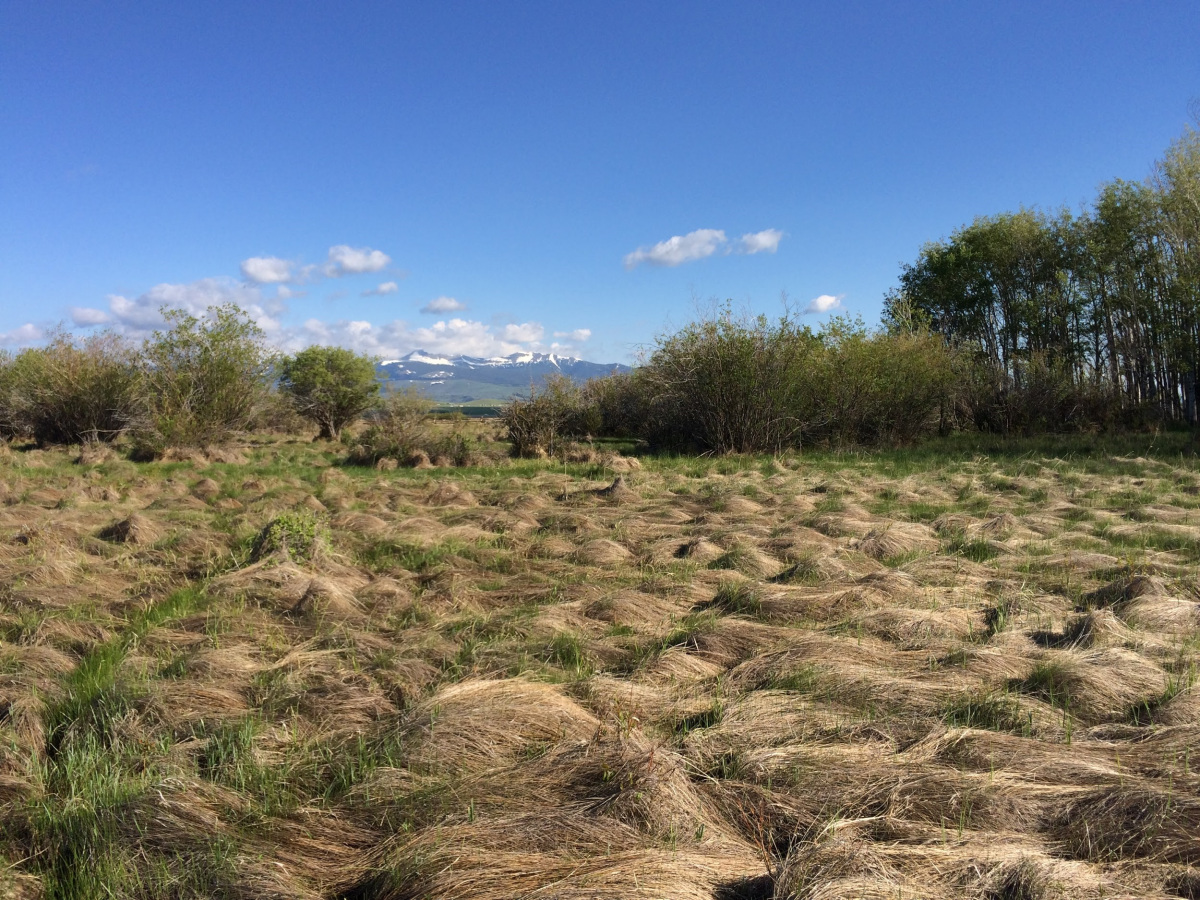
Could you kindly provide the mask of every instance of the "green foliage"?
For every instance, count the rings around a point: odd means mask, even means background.
[[[156,332],[143,346],[144,383],[151,414],[149,426],[139,437],[139,444],[150,453],[169,446],[202,446],[228,439],[233,433],[246,429],[267,396],[272,359],[262,331],[239,307],[228,304],[211,308],[200,318],[179,310],[163,310],[163,317],[170,330]]]
[[[68,334],[55,334],[46,347],[27,349],[0,360],[0,434],[32,436],[40,445],[111,442],[138,424],[144,416],[143,390],[136,351],[125,340],[111,333],[103,333],[78,342]]]
[[[358,438],[349,460],[352,464],[371,464],[381,459],[390,458],[403,463],[408,461],[418,450],[425,452],[422,448],[428,436],[425,424],[432,406],[431,402],[414,388],[389,393],[372,416],[370,424]]]
[[[581,391],[570,379],[563,376],[548,377],[541,389],[531,384],[528,398],[514,398],[501,409],[501,418],[514,456],[521,458],[534,458],[556,455],[569,437],[579,437],[591,419],[581,415],[582,402]]]
[[[1200,387],[1200,214],[1200,133],[1190,127],[1168,149],[1148,183],[1112,182],[1103,186],[1091,209],[1077,217],[1026,210],[978,218],[943,241],[925,245],[916,261],[902,268],[899,287],[887,299],[884,318],[891,322],[921,320],[967,356],[958,411],[969,424],[991,431],[1029,433],[1143,426],[1155,421],[1199,423],[1197,391]]]
[[[294,560],[309,560],[324,547],[328,545],[328,531],[310,511],[299,511],[284,514],[275,518],[261,530],[254,543],[250,557],[256,561],[281,552]]]
[[[815,404],[813,370],[823,351],[820,339],[788,317],[773,322],[762,316],[752,319],[735,316],[728,306],[717,314],[688,325],[674,335],[663,337],[640,374],[650,399],[640,435],[660,446],[692,447],[721,453],[774,451],[799,444],[805,432],[816,425],[822,414]]]
[[[861,322],[836,318],[817,334],[787,316],[775,321],[734,316],[728,306],[714,316],[691,324],[674,335],[662,337],[646,363],[632,373],[593,380],[580,389],[554,383],[527,401],[511,404],[507,412],[510,438],[521,455],[535,455],[557,440],[586,433],[641,438],[656,448],[710,452],[776,452],[814,442],[851,446],[909,443],[947,425],[956,377],[955,359],[942,338],[909,321],[888,331],[871,332]]]
[[[319,438],[337,440],[344,426],[354,421],[374,404],[379,391],[375,359],[343,348],[313,346],[283,360],[279,368],[279,388],[299,414],[317,423],[320,428]]]

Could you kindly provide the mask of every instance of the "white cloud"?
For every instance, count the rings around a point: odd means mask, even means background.
[[[240,267],[243,277],[249,281],[260,284],[292,282],[295,276],[293,268],[294,264],[290,261],[276,257],[252,257],[243,261]]]
[[[744,234],[737,242],[739,253],[750,255],[762,252],[775,253],[781,240],[784,235],[782,231],[775,229],[768,229],[760,232]]]
[[[360,274],[379,271],[391,264],[391,258],[381,251],[367,247],[355,248],[345,245],[335,245],[329,249],[327,262],[324,268],[325,274],[334,278],[352,274]]]
[[[399,290],[398,285],[395,281],[389,281],[379,284],[376,288],[363,292],[361,296],[382,296],[395,293]]]
[[[584,328],[568,331],[557,331],[553,333],[553,337],[561,339],[569,339],[576,342],[585,342],[590,338],[592,333],[590,329]]]
[[[439,296],[422,307],[420,312],[427,314],[438,314],[462,311],[467,308],[466,304],[454,298],[446,296]]]
[[[110,320],[109,314],[99,309],[84,307],[77,307],[73,306],[69,308],[69,314],[74,325],[78,327],[85,327],[98,325],[106,323]]]
[[[395,358],[417,349],[440,355],[464,355],[484,357],[503,356],[522,351],[541,348],[537,342],[545,330],[536,322],[508,326],[499,333],[486,324],[478,321],[452,318],[424,327],[413,327],[400,319],[380,326],[363,320],[344,320],[330,323],[311,318],[300,328],[287,330],[280,342],[284,349],[294,351],[314,343],[333,344],[384,358]]]
[[[841,301],[844,295],[820,295],[809,302],[802,312],[803,315],[822,314],[837,308],[841,306]]]
[[[713,229],[700,229],[683,236],[675,236],[649,247],[642,247],[626,255],[623,262],[627,269],[631,269],[643,262],[651,265],[672,267],[687,262],[704,258],[713,255],[726,244],[727,239],[724,231]]]
[[[505,340],[520,343],[533,343],[541,340],[545,333],[543,326],[538,323],[529,322],[520,324],[509,324],[505,326],[502,333]]]
[[[160,309],[164,307],[183,310],[193,315],[202,315],[210,307],[230,303],[242,308],[268,335],[280,330],[279,315],[286,309],[280,300],[263,298],[260,288],[230,278],[218,277],[205,279],[185,284],[159,284],[134,299],[118,295],[109,295],[110,314],[116,330],[134,337],[144,336],[161,327],[163,321]]]
[[[42,339],[45,333],[43,329],[30,322],[8,332],[0,332],[0,345],[27,345]]]
[[[306,296],[308,292],[303,290],[297,290],[281,284],[277,289],[276,294],[277,299],[281,301]]]

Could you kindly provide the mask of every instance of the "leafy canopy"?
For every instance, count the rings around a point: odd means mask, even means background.
[[[380,388],[376,375],[376,359],[343,348],[313,346],[283,360],[280,367],[279,387],[299,414],[320,425],[322,437],[337,440],[343,427],[356,419],[375,404]]]

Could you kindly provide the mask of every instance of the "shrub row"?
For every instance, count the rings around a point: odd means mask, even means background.
[[[932,434],[962,429],[1021,434],[1142,427],[1155,415],[1152,409],[1129,406],[1109,385],[1082,381],[1043,355],[1027,354],[1016,380],[979,355],[955,350],[942,335],[895,316],[886,330],[869,330],[858,320],[835,318],[816,332],[793,319],[738,318],[727,310],[660,338],[646,360],[634,371],[594,380],[580,387],[561,377],[509,403],[502,413],[515,456],[562,455],[569,442],[598,436],[641,439],[655,449],[688,452],[776,452],[813,443],[836,448],[910,444]]]
[[[543,389],[509,403],[502,414],[516,456],[555,455],[567,441],[596,436],[637,438],[658,449],[709,452],[773,452],[811,442],[839,445],[866,445],[909,442],[943,426],[951,410],[951,391],[955,378],[954,358],[939,338],[922,331],[869,332],[861,323],[837,318],[818,333],[789,319],[737,318],[727,311],[660,339],[647,360],[631,373],[613,375],[576,388],[565,379],[550,380]]]
[[[280,358],[267,347],[264,333],[241,309],[228,305],[210,309],[200,318],[179,310],[162,310],[166,327],[138,345],[110,331],[80,340],[62,332],[52,336],[47,345],[0,357],[0,436],[33,438],[39,445],[106,443],[128,436],[136,456],[154,457],[168,447],[200,447],[218,443],[255,426],[295,432],[310,420],[329,438],[373,404],[378,391],[373,360],[338,348],[312,347],[291,357]]]

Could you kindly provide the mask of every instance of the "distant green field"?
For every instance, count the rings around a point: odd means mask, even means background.
[[[431,412],[435,414],[460,413],[466,416],[476,418],[484,418],[498,416],[501,408],[506,401],[491,399],[475,400],[459,404],[451,403],[442,403],[433,407]]]

